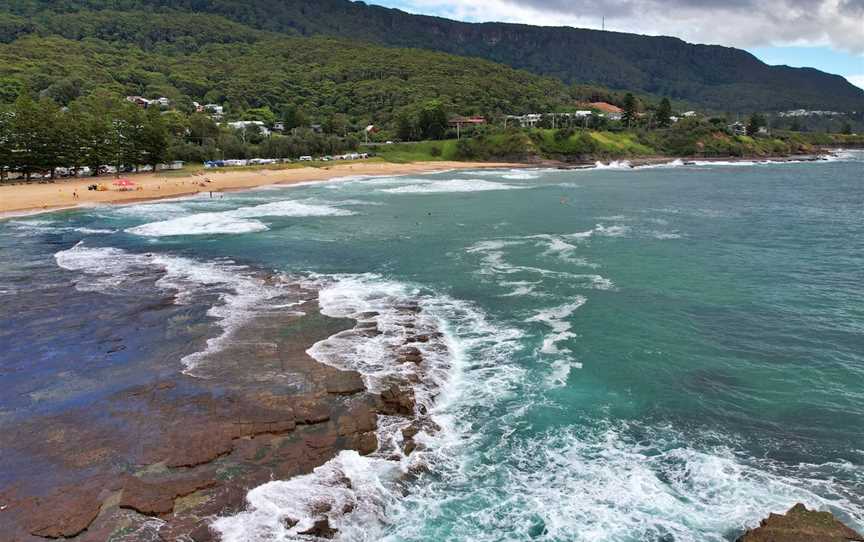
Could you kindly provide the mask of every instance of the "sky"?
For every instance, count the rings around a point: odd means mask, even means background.
[[[470,22],[500,21],[549,26],[569,26],[600,29],[604,23],[607,30],[644,34],[674,36],[693,43],[716,44],[745,49],[769,64],[783,64],[796,67],[811,67],[846,77],[852,83],[864,89],[864,0],[526,0],[365,0],[369,3],[402,9],[409,12],[440,16]]]

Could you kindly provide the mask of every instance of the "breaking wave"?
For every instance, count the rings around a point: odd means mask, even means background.
[[[523,187],[488,181],[480,179],[451,179],[453,180],[434,181],[421,184],[412,184],[400,187],[381,189],[382,192],[397,194],[428,194],[435,193],[468,192],[506,190],[525,188]]]
[[[371,390],[378,391],[395,381],[410,382],[416,400],[415,417],[423,428],[415,439],[421,446],[408,456],[401,451],[402,429],[412,423],[411,419],[380,415],[378,433],[379,451],[364,457],[353,451],[345,451],[307,475],[271,482],[248,492],[246,511],[219,519],[212,525],[225,542],[308,540],[302,533],[324,518],[337,531],[339,540],[364,541],[380,540],[389,525],[388,516],[400,508],[406,476],[418,467],[433,472],[453,457],[448,450],[461,440],[452,409],[470,393],[472,400],[493,400],[513,385],[523,372],[509,363],[510,355],[518,346],[520,331],[493,325],[473,305],[402,283],[388,281],[376,275],[316,276],[309,285],[320,288],[319,301],[322,313],[335,317],[356,319],[358,326],[317,343],[307,352],[323,364],[360,371]],[[422,364],[400,362],[399,357],[407,336],[423,335],[429,341],[411,343],[422,352]]]
[[[272,217],[303,217],[346,216],[353,215],[353,212],[330,205],[305,203],[294,201],[279,201],[251,207],[244,207],[228,211],[200,213],[146,224],[125,230],[136,235],[151,237],[197,235],[233,234],[257,232],[269,229],[267,225],[255,218]]]

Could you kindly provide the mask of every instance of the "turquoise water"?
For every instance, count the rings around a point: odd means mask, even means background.
[[[831,511],[859,530],[864,529],[864,167],[860,154],[831,162],[790,164],[700,165],[633,169],[479,171],[338,181],[122,207],[106,207],[20,219],[0,224],[0,248],[11,256],[0,277],[0,292],[8,302],[22,299],[27,281],[75,283],[78,296],[111,294],[120,281],[123,303],[136,303],[128,278],[144,269],[163,274],[161,287],[193,295],[197,284],[206,284],[214,309],[192,315],[213,325],[211,334],[229,342],[231,329],[273,297],[248,276],[273,271],[312,282],[321,288],[324,313],[347,316],[372,307],[386,316],[387,304],[415,298],[445,334],[448,352],[438,362],[427,400],[441,431],[424,437],[427,449],[397,463],[347,452],[316,474],[252,491],[249,511],[216,524],[229,540],[293,540],[277,519],[289,508],[297,515],[297,491],[363,500],[351,515],[331,519],[347,540],[491,540],[730,541],[772,511],[784,511],[796,502]],[[355,349],[333,342],[318,359],[364,371],[372,385],[389,368],[380,344]],[[26,387],[29,373],[23,359],[26,322],[6,314],[20,332],[0,336],[8,344],[3,378]],[[63,408],[66,400],[0,399],[0,412],[16,417],[22,408]],[[326,467],[350,476],[353,495],[328,494]],[[193,371],[204,361],[191,349],[176,348],[177,368]],[[46,361],[81,345],[48,341],[38,351]],[[399,476],[420,461],[426,467],[406,480]],[[48,298],[39,310],[61,312]],[[78,402],[101,392],[72,394]]]

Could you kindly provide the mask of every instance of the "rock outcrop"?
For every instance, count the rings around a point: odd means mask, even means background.
[[[821,512],[808,510],[804,505],[799,503],[794,506],[784,515],[771,513],[767,519],[762,520],[758,528],[748,530],[745,534],[738,538],[737,542],[837,542],[864,541],[864,537],[839,521],[829,512]]]

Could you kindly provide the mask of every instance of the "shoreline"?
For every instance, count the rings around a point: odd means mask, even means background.
[[[59,180],[45,184],[6,185],[0,187],[0,220],[103,204],[129,204],[195,195],[208,192],[221,193],[275,185],[289,186],[309,182],[326,181],[344,177],[422,174],[459,169],[483,169],[531,167],[527,164],[503,162],[460,162],[442,161],[400,164],[379,162],[362,162],[317,168],[313,167],[278,169],[228,170],[230,171],[208,170],[175,176],[168,172],[133,174],[128,177],[141,189],[129,191],[118,191],[110,188],[115,177],[90,177]],[[86,188],[93,184],[109,186],[108,191],[91,191]]]
[[[129,191],[89,191],[86,186],[94,184],[111,185],[113,177],[90,177],[58,180],[47,184],[0,185],[0,221],[20,217],[106,204],[131,204],[163,200],[206,193],[223,193],[277,185],[289,186],[355,176],[375,176],[421,174],[440,172],[449,170],[551,167],[561,169],[591,169],[598,163],[626,163],[632,168],[670,164],[679,160],[685,165],[694,162],[817,162],[839,149],[825,149],[814,154],[800,155],[704,157],[681,157],[659,156],[609,158],[602,160],[569,162],[560,160],[469,162],[454,161],[397,163],[375,162],[363,162],[321,167],[211,171],[202,170],[175,177],[169,172],[134,174],[130,176],[140,189]]]

